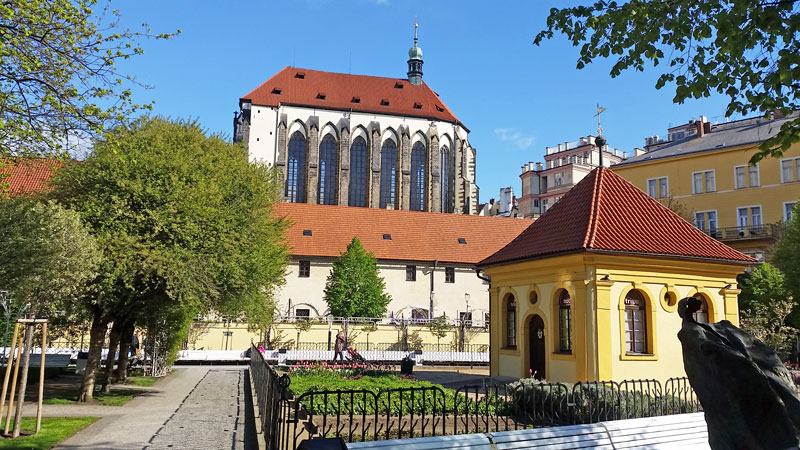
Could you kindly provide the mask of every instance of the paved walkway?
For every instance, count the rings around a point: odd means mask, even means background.
[[[252,421],[249,398],[246,394],[250,384],[242,367],[180,367],[167,379],[155,385],[156,390],[136,397],[123,407],[73,406],[45,406],[45,412],[50,416],[62,408],[71,415],[104,415],[100,420],[60,444],[56,449],[140,449],[153,450],[190,448],[195,449],[215,449],[250,450],[255,444],[253,437],[254,427],[245,425],[248,420]]]

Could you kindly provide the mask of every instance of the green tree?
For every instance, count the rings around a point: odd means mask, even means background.
[[[59,337],[58,330],[81,322],[87,316],[80,299],[88,293],[89,284],[97,275],[100,253],[93,238],[83,225],[77,213],[67,210],[53,202],[41,202],[33,198],[17,197],[0,199],[0,289],[9,291],[17,307],[30,302],[28,313],[36,317],[47,318],[57,326],[52,328],[51,338]]]
[[[785,286],[785,276],[777,267],[769,263],[764,263],[739,276],[737,280],[739,287],[742,291],[739,296],[739,305],[740,313],[751,309],[758,304],[764,305],[779,300],[783,300],[791,297]]]
[[[437,347],[438,347],[440,339],[446,337],[452,327],[447,320],[447,319],[444,315],[435,318],[429,323],[429,327],[432,335],[437,338]]]
[[[279,182],[275,171],[259,163],[249,163],[241,149],[218,137],[208,137],[196,123],[144,118],[113,131],[108,138],[97,142],[90,157],[85,162],[68,165],[55,174],[53,196],[60,202],[78,212],[95,237],[103,253],[103,262],[96,284],[97,294],[86,299],[86,304],[92,313],[89,359],[82,389],[81,399],[90,400],[108,323],[123,323],[122,330],[130,329],[132,323],[148,326],[161,351],[174,350],[185,335],[192,317],[211,311],[227,317],[245,316],[259,307],[270,308],[273,304],[274,287],[282,283],[288,259],[283,239],[286,222],[272,217],[272,204],[279,199]]]
[[[0,3],[0,109],[0,155],[50,155],[76,148],[83,140],[98,137],[107,129],[125,121],[136,111],[151,108],[152,104],[136,104],[132,96],[132,88],[144,86],[132,76],[121,72],[117,63],[143,53],[139,41],[144,38],[167,39],[178,33],[153,33],[145,23],[138,32],[124,27],[118,12],[110,8],[110,1],[84,0],[7,0]]]
[[[797,330],[792,319],[796,315],[797,305],[785,286],[785,278],[783,273],[776,267],[769,263],[765,263],[739,276],[737,281],[742,292],[739,296],[739,307],[742,327],[780,353],[787,353],[791,347],[792,338],[797,334]]]
[[[791,220],[786,223],[784,230],[773,257],[773,263],[783,272],[784,278],[784,284],[789,293],[796,299],[800,299],[800,220]],[[792,217],[796,217],[800,209],[796,207],[792,213]]]
[[[616,58],[609,74],[614,78],[627,69],[642,71],[648,65],[666,64],[655,85],[658,90],[671,82],[675,87],[674,103],[683,103],[686,99],[707,97],[716,92],[729,98],[726,116],[756,112],[770,118],[777,109],[784,115],[800,108],[800,99],[797,94],[800,86],[800,40],[796,37],[800,24],[800,12],[795,1],[733,0],[675,0],[671,1],[637,0],[622,2],[611,0],[597,0],[591,4],[550,10],[546,28],[537,34],[533,42],[537,45],[559,33],[564,34],[574,46],[581,46],[576,68],[581,68],[598,58]],[[778,134],[762,143],[759,150],[750,161],[754,163],[768,156],[780,156],[791,144],[800,141],[800,116],[784,124]]]
[[[372,253],[366,251],[358,238],[354,237],[348,247],[333,264],[333,268],[327,279],[325,290],[325,299],[329,306],[331,314],[338,317],[381,317],[385,315],[387,306],[392,298],[385,291],[385,281],[379,274],[377,262]]]

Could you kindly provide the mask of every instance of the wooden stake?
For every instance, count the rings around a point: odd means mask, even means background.
[[[42,343],[40,365],[39,390],[38,395],[37,418],[36,422],[35,433],[38,434],[40,430],[41,426],[43,399],[45,364],[45,353],[47,346],[47,322],[42,323]]]
[[[22,354],[23,336],[20,336],[17,346],[19,350],[19,353],[16,359],[16,364],[14,368],[14,374],[13,374],[8,406],[7,413],[4,430],[4,434],[8,436],[8,431],[10,426],[11,414],[13,409],[14,399],[14,394],[16,387],[20,363],[20,361]]]
[[[12,339],[10,343],[10,350],[8,358],[6,364],[6,369],[4,377],[2,389],[2,393],[0,396],[0,421],[2,421],[2,417],[3,407],[5,403],[10,374],[13,369],[13,363],[14,359],[15,347],[16,342],[19,328],[19,323],[15,323]]]
[[[28,322],[26,328],[23,353],[21,356],[22,360],[22,371],[19,383],[18,396],[12,434],[12,438],[19,438],[21,431],[22,407],[23,409],[30,364],[30,356],[32,351],[33,337],[35,330],[35,324]]]

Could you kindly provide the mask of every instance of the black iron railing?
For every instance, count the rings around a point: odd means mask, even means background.
[[[583,382],[572,385],[540,382],[530,379],[500,385],[463,387],[456,390],[433,386],[379,390],[343,390],[306,392],[294,398],[287,376],[280,376],[252,348],[251,368],[253,372],[264,433],[268,449],[294,450],[303,440],[325,437],[339,437],[349,442],[500,431],[590,423],[702,411],[687,378],[672,378],[663,383],[656,380],[627,380],[619,382]]]

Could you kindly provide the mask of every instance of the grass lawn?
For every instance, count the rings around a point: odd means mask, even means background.
[[[129,390],[114,390],[107,394],[101,393],[96,393],[94,396],[95,401],[104,406],[119,406],[126,403],[139,393],[139,391]],[[44,404],[56,405],[61,404],[77,404],[78,390],[69,392],[60,394],[56,397],[49,398],[44,400]]]
[[[148,387],[153,385],[163,377],[143,376],[128,376],[126,380],[126,384],[131,384],[131,385]]]
[[[99,418],[93,417],[71,417],[67,418],[51,417],[46,418],[42,418],[42,427],[39,434],[21,437],[16,439],[6,438],[0,438],[0,449],[49,449],[76,432],[96,421]],[[21,427],[23,434],[26,430],[32,432],[35,428],[35,418],[24,417],[21,422]]]

